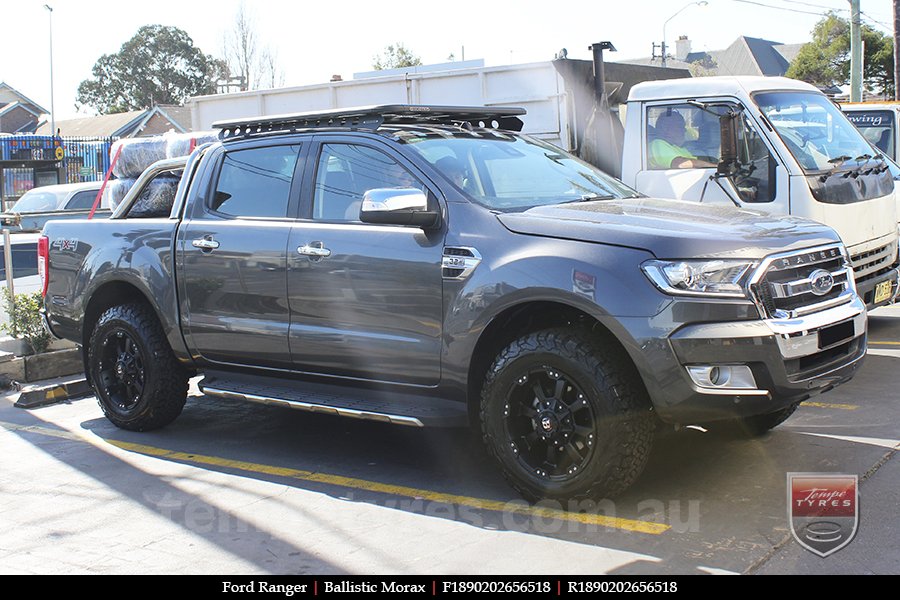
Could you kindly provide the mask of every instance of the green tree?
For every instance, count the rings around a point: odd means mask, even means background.
[[[104,114],[144,109],[159,104],[181,104],[191,96],[215,93],[217,80],[226,69],[223,61],[203,53],[185,31],[175,27],[159,25],[148,25],[140,28],[135,35],[123,45],[118,53],[101,56],[93,67],[92,78],[82,81],[78,88],[77,103],[81,106],[88,106]]]
[[[863,79],[868,90],[886,94],[889,98],[893,98],[895,85],[894,74],[893,39],[889,36],[865,26],[861,29],[865,51]]]
[[[382,70],[409,67],[422,65],[421,59],[415,55],[401,43],[387,45],[383,53],[374,57],[373,68],[376,70]]]
[[[812,41],[803,45],[785,75],[819,86],[842,85],[849,83],[850,65],[850,22],[830,12],[817,23],[812,33]],[[893,94],[893,42],[891,38],[863,24],[861,30],[865,51],[863,80],[867,90],[882,93]]]

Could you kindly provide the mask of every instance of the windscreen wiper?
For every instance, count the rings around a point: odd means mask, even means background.
[[[830,171],[827,172],[820,175],[819,180],[820,182],[825,183],[830,176],[834,175],[836,170],[840,167],[846,162],[853,159],[848,155],[842,155],[828,160],[827,162],[832,165]]]
[[[612,195],[594,195],[586,194],[575,200],[572,200],[561,203],[563,204],[574,203],[595,201],[616,199],[616,196]]]

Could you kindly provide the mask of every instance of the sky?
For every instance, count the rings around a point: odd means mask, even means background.
[[[665,22],[667,42],[673,51],[676,37],[687,34],[695,51],[727,48],[740,34],[787,43],[808,42],[814,25],[830,7],[848,17],[848,0],[708,0],[706,7],[687,0],[571,0],[563,1],[455,0],[447,1],[343,0],[243,0],[262,44],[276,53],[288,87],[326,82],[336,73],[349,80],[354,72],[369,71],[375,57],[389,44],[401,42],[427,64],[445,62],[451,53],[458,58],[481,59],[489,66],[550,60],[563,47],[571,58],[590,59],[589,44],[609,39],[619,51],[607,56],[610,61],[650,56],[652,43],[662,39]],[[57,121],[80,116],[75,105],[78,84],[91,76],[91,68],[101,55],[114,53],[145,24],[173,25],[185,30],[204,53],[222,56],[223,37],[232,28],[240,0],[117,0],[51,0],[55,108]],[[45,0],[0,0],[3,26],[0,79],[49,110],[51,106],[50,81],[50,12],[44,8]],[[863,20],[882,32],[891,35],[891,0],[862,0]]]

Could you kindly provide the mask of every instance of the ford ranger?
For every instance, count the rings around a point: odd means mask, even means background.
[[[108,220],[48,222],[38,250],[47,325],[54,334],[82,344],[85,369],[105,414],[117,426],[131,430],[157,429],[173,421],[185,406],[189,378],[199,373],[204,394],[411,426],[475,425],[507,480],[527,498],[575,499],[620,494],[641,475],[659,424],[736,423],[761,434],[785,420],[803,400],[851,379],[866,351],[866,309],[856,290],[847,251],[832,228],[807,220],[724,206],[650,199],[554,146],[520,133],[522,109],[393,105],[222,122],[219,141],[196,148],[188,158],[159,161],[144,173]]]

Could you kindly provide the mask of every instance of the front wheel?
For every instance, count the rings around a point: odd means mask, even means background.
[[[102,409],[107,418],[120,428],[137,431],[151,430],[165,426],[179,416],[185,403],[188,389],[188,374],[174,355],[156,316],[148,306],[141,304],[129,304],[112,307],[105,311],[97,322],[89,342],[88,353],[89,374]]]
[[[654,424],[645,390],[632,366],[624,358],[618,348],[606,348],[602,342],[576,330],[552,329],[526,335],[514,341],[498,355],[489,371],[482,391],[481,416],[483,440],[509,483],[527,499],[575,500],[614,496],[624,491],[638,479],[647,461],[652,444]]]

